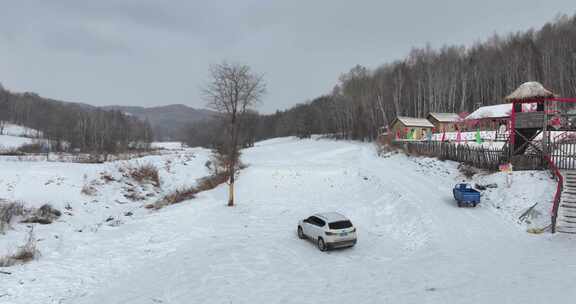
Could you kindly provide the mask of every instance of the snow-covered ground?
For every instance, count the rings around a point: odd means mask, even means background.
[[[179,150],[185,148],[183,147],[187,147],[181,142],[176,141],[174,142],[153,142],[151,143],[151,147],[157,149],[175,150]]]
[[[57,222],[50,225],[35,225],[34,230],[42,256],[38,261],[26,266],[15,266],[4,270],[15,271],[15,276],[0,275],[0,303],[57,303],[54,296],[85,291],[91,281],[90,269],[95,268],[109,274],[116,269],[107,267],[103,259],[107,259],[110,253],[104,253],[111,248],[106,246],[107,238],[114,242],[123,242],[120,236],[130,232],[130,228],[111,231],[116,237],[106,237],[114,227],[130,227],[133,219],[149,216],[151,212],[143,207],[148,203],[152,203],[158,200],[165,194],[179,188],[194,185],[197,179],[209,175],[208,168],[204,165],[209,159],[211,152],[205,149],[193,148],[166,155],[145,157],[128,161],[120,161],[101,164],[80,164],[76,163],[0,161],[0,199],[23,202],[27,208],[50,204],[64,213]],[[0,257],[9,254],[24,243],[29,229],[28,225],[13,223],[11,229],[0,235]],[[147,164],[152,164],[159,169],[161,185],[157,187],[146,183],[141,184],[122,175],[127,169]],[[29,280],[43,282],[36,286],[23,283]],[[133,194],[144,199],[140,201],[135,201],[129,198]],[[148,230],[153,226],[137,226],[141,229]],[[101,269],[90,263],[99,263],[105,269]]]
[[[2,131],[0,135],[7,135],[21,137],[34,137],[34,138],[42,136],[42,132],[39,131],[34,129],[23,126],[5,122],[0,122],[0,124],[3,124],[1,130]]]
[[[9,123],[0,122],[0,152],[5,151],[16,149],[24,145],[31,144],[38,141],[34,139],[42,135],[42,133],[36,130],[26,127]]]
[[[26,137],[22,137],[9,135],[0,135],[0,151],[3,151],[15,149],[27,144],[31,144],[34,143],[35,139],[30,138]]]
[[[452,186],[463,179],[453,162],[391,154],[378,158],[372,144],[328,140],[281,138],[261,142],[243,152],[243,160],[248,166],[240,175],[237,185],[237,207],[225,208],[227,191],[224,185],[200,195],[194,200],[153,212],[137,208],[138,203],[116,202],[122,196],[120,186],[98,185],[99,194],[91,199],[78,194],[85,180],[97,179],[101,171],[115,172],[115,163],[100,165],[79,165],[44,163],[0,163],[0,196],[35,203],[50,202],[59,207],[71,203],[73,215],[64,215],[57,224],[35,227],[42,258],[29,264],[9,268],[13,275],[0,275],[0,303],[378,303],[545,303],[571,300],[576,294],[576,273],[572,259],[576,250],[576,238],[549,234],[535,235],[526,233],[526,225],[517,223],[518,216],[535,202],[541,215],[532,221],[535,226],[547,224],[554,183],[545,172],[520,172],[514,174],[511,188],[507,188],[504,174],[480,175],[471,182],[498,184],[498,188],[485,191],[482,204],[476,208],[457,208],[451,194]],[[295,232],[298,220],[318,211],[339,211],[350,217],[359,230],[359,242],[355,248],[322,253],[309,242],[298,239]],[[192,183],[194,178],[206,174],[207,150],[197,149],[195,159],[161,174],[165,184]],[[19,226],[0,238],[0,249],[9,245],[2,238],[23,240],[25,227]],[[111,226],[103,223],[108,215],[121,218],[124,224]],[[128,209],[138,211],[130,218],[121,215]],[[160,164],[170,156],[160,156],[152,162]]]

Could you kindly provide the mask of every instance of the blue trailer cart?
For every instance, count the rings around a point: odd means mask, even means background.
[[[469,206],[476,207],[480,202],[480,192],[472,188],[471,184],[460,183],[453,188],[453,192],[454,198],[457,202],[458,207]]]

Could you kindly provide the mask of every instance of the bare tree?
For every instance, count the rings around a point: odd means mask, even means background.
[[[208,106],[222,114],[227,126],[227,134],[225,143],[220,152],[224,155],[227,162],[229,181],[229,195],[228,206],[234,206],[234,188],[235,178],[239,157],[239,148],[240,150],[239,136],[243,127],[242,119],[247,113],[249,109],[257,105],[266,91],[266,86],[263,80],[263,76],[252,72],[249,66],[236,63],[228,63],[224,62],[210,67],[210,81],[203,90],[204,96]]]

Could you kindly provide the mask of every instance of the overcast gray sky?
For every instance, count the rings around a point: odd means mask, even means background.
[[[541,26],[561,13],[572,15],[576,12],[575,0],[549,1],[521,0],[506,1],[502,0],[399,1],[305,0],[270,1],[260,0],[220,0],[204,1],[182,0],[13,0],[0,3],[0,81],[6,88],[16,91],[33,91],[43,96],[70,101],[84,102],[96,105],[130,105],[153,106],[180,103],[195,107],[205,107],[198,90],[207,81],[209,64],[225,60],[249,64],[255,71],[265,74],[268,92],[260,111],[269,112],[303,102],[330,91],[340,75],[358,63],[373,68],[381,64],[405,57],[412,47],[422,47],[428,42],[435,48],[445,44],[469,44],[486,38],[495,32],[506,33]]]

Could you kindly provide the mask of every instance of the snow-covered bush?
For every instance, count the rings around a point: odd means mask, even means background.
[[[26,208],[22,202],[0,202],[0,233],[3,233],[5,229],[9,226],[11,222],[18,220],[22,223],[27,223],[50,224],[55,220],[61,216],[61,212],[50,205],[46,204],[37,209],[35,208]]]
[[[45,204],[38,209],[31,210],[24,220],[22,220],[22,223],[31,223],[46,224],[50,224],[61,216],[61,212],[48,204]]]
[[[179,203],[186,200],[193,199],[198,191],[195,187],[181,187],[171,192],[166,195],[160,200],[152,204],[146,205],[146,209],[155,209],[157,210],[167,206]]]
[[[130,177],[136,181],[140,183],[150,183],[156,187],[160,187],[160,178],[158,168],[152,164],[139,164],[138,166],[132,167],[127,168],[127,172]]]
[[[219,185],[228,181],[228,175],[224,172],[219,172],[221,173],[210,175],[210,176],[199,179],[195,187],[182,187],[175,190],[171,192],[166,195],[160,200],[152,204],[145,205],[147,209],[153,209],[157,210],[167,206],[179,203],[188,200],[195,198],[196,194],[200,192],[209,190],[213,189]]]
[[[101,172],[100,175],[100,179],[104,181],[106,183],[115,182],[117,181],[111,173],[105,172]]]
[[[3,233],[4,231],[9,225],[14,218],[20,216],[24,215],[25,211],[24,206],[22,202],[4,202],[0,201],[0,233]]]
[[[33,230],[31,229],[28,235],[26,243],[22,246],[17,249],[14,253],[0,258],[0,267],[9,267],[17,264],[21,264],[29,262],[37,258],[41,254],[37,248],[37,243],[33,233]]]
[[[198,192],[200,192],[210,190],[218,186],[219,185],[228,181],[228,176],[225,172],[221,172],[217,174],[216,174],[200,179],[196,188],[197,188]]]
[[[81,190],[81,192],[83,195],[90,196],[94,196],[96,195],[98,191],[96,187],[95,187],[93,183],[88,183],[84,184]]]
[[[474,175],[478,173],[478,170],[475,168],[471,166],[464,164],[460,164],[458,167],[459,172],[468,179],[471,179]]]
[[[28,153],[40,153],[44,152],[44,148],[43,150],[44,145],[40,143],[31,143],[20,146],[18,149],[19,152]]]

